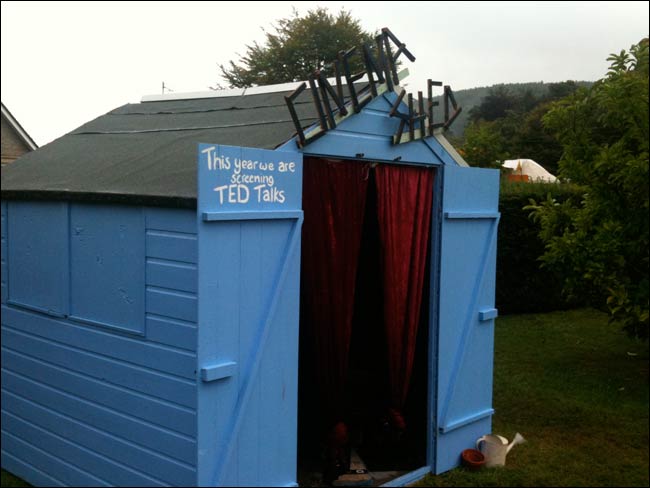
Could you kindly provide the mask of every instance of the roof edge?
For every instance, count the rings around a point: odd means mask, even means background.
[[[5,190],[3,189],[0,194],[2,200],[33,201],[61,201],[102,203],[164,207],[196,209],[197,203],[196,197],[185,196],[151,195],[140,195],[113,193],[75,192],[56,190]]]
[[[208,98],[232,97],[273,93],[277,93],[293,91],[299,87],[305,81],[291,82],[278,84],[257,86],[245,88],[233,88],[221,90],[215,90],[196,92],[187,92],[145,95],[141,99],[141,103],[160,101],[167,101],[193,99]],[[331,84],[336,84],[336,78],[328,78],[328,82]],[[367,75],[356,81],[363,82],[367,80]],[[347,81],[343,78],[341,81],[342,85],[347,85]]]
[[[3,102],[1,104],[1,114],[5,117],[21,139],[32,150],[38,149],[38,146],[32,138],[20,124],[17,120],[6,107]]]
[[[433,136],[441,145],[458,165],[464,167],[468,167],[470,166],[458,152],[454,147],[444,135],[444,129],[436,129],[433,134]]]

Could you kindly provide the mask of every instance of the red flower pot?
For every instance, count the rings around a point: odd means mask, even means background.
[[[485,456],[478,450],[474,449],[465,449],[461,454],[462,464],[466,467],[471,470],[478,470],[482,468],[486,462]]]

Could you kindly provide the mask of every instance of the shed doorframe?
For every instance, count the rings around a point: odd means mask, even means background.
[[[302,150],[303,158],[333,159],[351,162],[385,164],[430,167],[435,171],[434,182],[430,234],[430,262],[429,301],[427,361],[428,368],[427,375],[427,411],[426,426],[427,432],[426,465],[404,474],[380,486],[404,486],[419,480],[428,474],[435,472],[437,415],[437,400],[436,396],[438,359],[438,353],[437,349],[438,341],[440,270],[440,233],[442,226],[442,219],[444,171],[444,164],[403,160],[396,161],[392,160],[344,157],[318,153],[312,153]]]

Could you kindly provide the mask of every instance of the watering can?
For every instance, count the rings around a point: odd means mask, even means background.
[[[511,443],[509,445],[507,439],[498,435],[486,435],[478,439],[476,445],[477,449],[483,453],[486,459],[486,467],[505,466],[506,456],[515,445],[525,442],[525,440],[518,432]]]

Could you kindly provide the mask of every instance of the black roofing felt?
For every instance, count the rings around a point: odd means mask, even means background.
[[[243,96],[149,102],[125,105],[85,124],[72,132],[2,168],[2,199],[44,199],[91,200],[193,207],[196,203],[196,173],[197,143],[201,142],[272,149],[289,139],[296,132],[283,98],[288,92]],[[304,92],[294,104],[303,123],[315,122],[315,110],[308,93]]]

